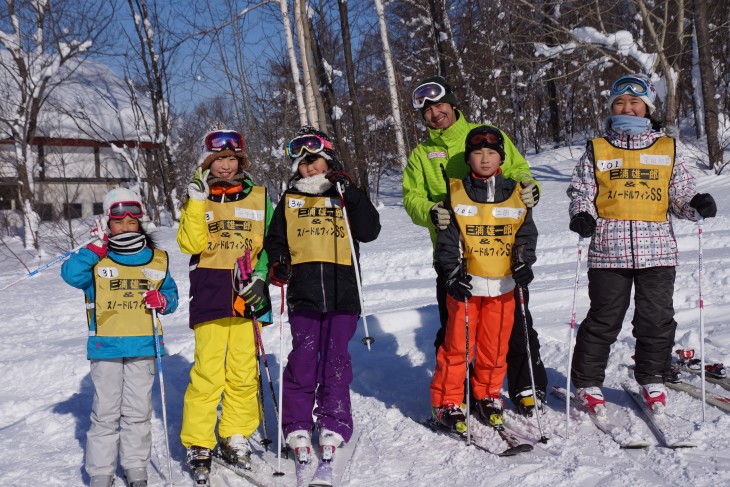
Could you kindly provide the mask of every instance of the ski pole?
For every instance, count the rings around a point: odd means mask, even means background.
[[[518,292],[520,299],[520,308],[523,320],[523,324],[525,335],[527,358],[529,368],[534,406],[540,434],[540,443],[547,443],[548,439],[544,433],[540,409],[538,405],[537,395],[530,346],[529,333],[524,296],[523,286],[518,286]]]
[[[277,406],[277,400],[268,364],[261,334],[257,318],[252,314],[255,333],[255,337],[257,349],[260,351],[260,355],[264,364],[264,368],[266,372],[268,382],[272,398],[276,416],[278,419],[279,413],[279,409]],[[250,308],[253,314],[253,307]]]
[[[167,459],[168,473],[168,482],[172,484],[172,478],[171,459],[169,443],[167,418],[166,411],[166,404],[161,354],[159,335],[159,331],[157,323],[158,318],[156,308],[151,308],[154,338],[155,352],[159,378],[160,385],[164,432]],[[150,290],[155,289],[150,286]]]
[[[284,286],[281,286],[281,301],[279,327],[279,410],[282,410],[283,392],[283,372],[284,368],[283,363],[283,326],[285,303],[285,291]],[[283,446],[283,436],[282,415],[278,415],[278,449],[277,453],[278,461],[278,469],[274,472],[273,476],[281,476],[285,475],[281,468],[281,454]]]
[[[365,335],[361,342],[368,347],[368,351],[371,351],[371,344],[374,343],[374,337],[369,335],[366,315],[364,306],[364,302],[358,262],[351,230],[344,201],[343,189],[339,181],[336,184],[336,188],[340,197],[342,212],[350,247],[354,270],[356,275],[356,281],[358,292]]]
[[[700,335],[700,350],[701,372],[702,415],[702,422],[705,423],[706,406],[705,408],[706,398],[705,373],[705,361],[704,346],[705,342],[704,329],[704,304],[702,292],[702,283],[704,270],[703,267],[703,243],[702,239],[703,229],[703,217],[695,210],[698,232],[698,244],[699,248],[698,253],[698,283],[699,305]]]
[[[55,258],[49,262],[41,266],[1,288],[0,291],[7,289],[18,283],[23,281],[31,277],[64,260],[74,253],[85,247],[93,242],[97,240],[97,238],[93,238],[75,247],[63,254]]]
[[[258,395],[260,403],[260,410],[263,434],[262,444],[265,450],[268,450],[268,445],[272,443],[268,436],[268,431],[266,421],[266,416],[264,408],[264,401],[263,384],[261,368],[260,353],[258,346],[256,351],[257,355],[257,363],[258,385]]]
[[[574,289],[571,314],[571,320],[568,344],[567,365],[566,378],[567,376],[566,393],[566,439],[569,439],[570,413],[570,401],[572,354],[572,344],[574,335],[576,320],[576,307],[577,293],[579,281],[579,274],[584,240],[580,235],[577,246],[578,245],[576,269],[574,283]]]
[[[469,365],[470,365],[469,320],[468,298],[464,298],[465,312],[466,350],[466,409],[467,431],[467,438],[466,442],[467,446],[470,446],[471,434],[470,407],[471,400],[470,391],[470,370]]]

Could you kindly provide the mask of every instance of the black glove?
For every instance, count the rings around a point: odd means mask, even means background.
[[[326,173],[325,178],[329,181],[336,186],[338,182],[341,186],[343,193],[351,184],[352,186],[352,181],[348,174],[344,171],[337,171],[333,170]]]
[[[596,221],[588,212],[580,212],[572,217],[569,225],[569,229],[574,232],[578,233],[581,237],[586,238],[593,236],[596,226]]]
[[[247,306],[253,306],[256,310],[266,301],[266,284],[264,280],[257,276],[255,276],[251,281],[239,294],[246,302]]]
[[[708,218],[715,217],[717,212],[717,207],[714,199],[709,193],[697,193],[691,200],[689,204],[692,208],[696,209],[700,216],[704,218]]]
[[[272,284],[278,287],[281,287],[288,284],[291,277],[292,272],[288,257],[282,255],[279,260],[279,261],[274,261],[269,272],[269,279]]]
[[[512,269],[512,277],[516,284],[521,287],[525,287],[529,285],[534,279],[534,275],[530,265],[524,262],[523,262],[513,264]]]
[[[473,287],[470,283],[472,277],[468,274],[461,275],[461,273],[458,273],[446,281],[446,286],[448,294],[458,301],[465,301],[463,300],[473,297],[470,291]]]

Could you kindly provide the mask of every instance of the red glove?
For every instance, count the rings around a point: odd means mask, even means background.
[[[106,232],[108,225],[108,219],[104,217],[99,217],[95,222],[95,226],[90,231],[91,238],[95,238],[97,239],[85,247],[95,253],[100,259],[106,256],[107,252],[107,248],[108,236]]]
[[[145,306],[150,309],[156,309],[163,313],[165,312],[167,305],[167,300],[165,296],[157,290],[152,289],[146,292],[144,296]]]

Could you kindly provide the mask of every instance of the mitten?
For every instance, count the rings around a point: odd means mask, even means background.
[[[701,217],[706,218],[716,217],[717,207],[714,199],[709,193],[697,193],[690,201],[689,205],[697,211]]]
[[[351,184],[352,186],[352,181],[349,176],[345,171],[333,171],[326,172],[325,177],[326,179],[336,186],[338,182],[344,192]]]

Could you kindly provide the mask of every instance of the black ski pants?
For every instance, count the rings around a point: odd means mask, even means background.
[[[635,378],[639,384],[663,383],[665,375],[671,364],[671,351],[674,341],[677,324],[674,319],[673,296],[676,267],[653,267],[642,269],[588,269],[588,285],[590,308],[586,317],[579,327],[573,356],[571,373],[574,386],[578,388],[603,385],[611,345],[615,342],[621,330],[623,321],[630,302],[632,286],[634,290],[633,336],[636,340],[635,353]]]
[[[515,312],[514,323],[508,347],[507,360],[507,371],[508,393],[511,400],[517,404],[516,396],[520,392],[531,388],[531,382],[523,318],[520,306],[520,300],[517,288],[515,288]],[[535,380],[536,389],[545,394],[547,387],[547,376],[544,365],[540,356],[540,346],[538,334],[534,329],[532,317],[528,307],[529,297],[529,292],[526,286],[523,290],[530,349]],[[446,305],[446,280],[437,267],[437,301],[441,327],[437,333],[434,345],[437,350],[443,342],[448,316]]]

